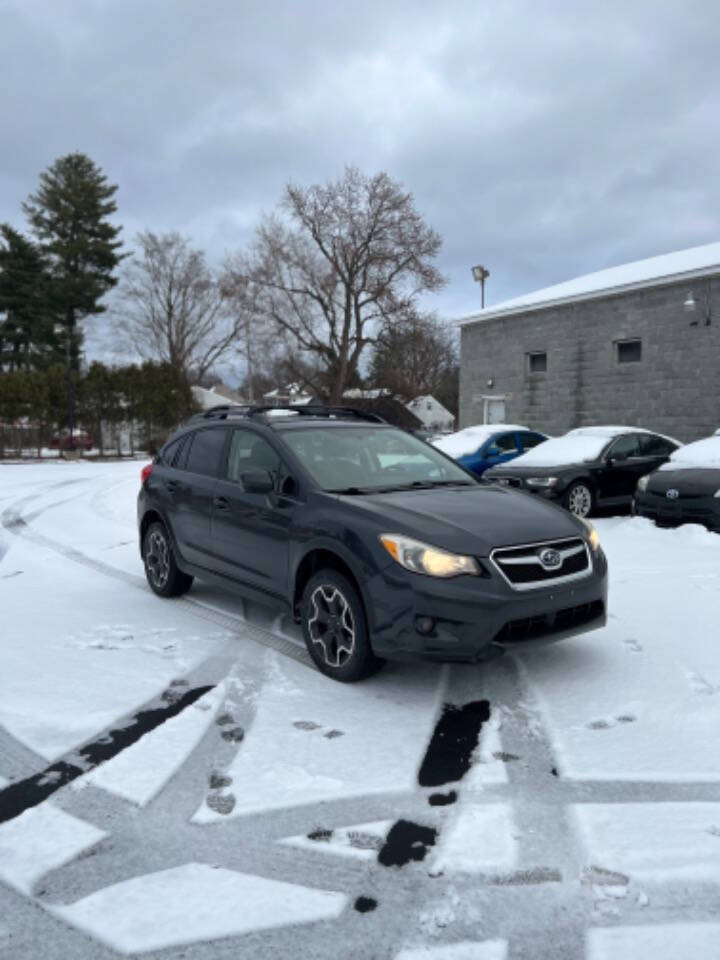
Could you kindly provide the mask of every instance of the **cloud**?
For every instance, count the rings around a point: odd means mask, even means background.
[[[720,238],[720,180],[718,173],[720,74],[717,67],[714,0],[688,0],[683,6],[651,0],[620,3],[448,0],[444,3],[369,0],[351,5],[316,0],[216,1],[207,6],[191,0],[94,0],[6,0],[0,3],[0,61],[5,81],[0,90],[0,217],[22,226],[20,203],[36,185],[38,173],[61,154],[77,148],[90,154],[119,186],[119,217],[128,244],[139,229],[182,230],[214,260],[248,242],[259,213],[275,206],[288,179],[310,184],[339,176],[348,162],[370,173],[384,168],[413,192],[418,207],[445,239],[440,265],[451,281],[429,304],[449,318],[475,310],[480,300],[469,267],[479,261],[489,267],[488,303],[613,264]]]

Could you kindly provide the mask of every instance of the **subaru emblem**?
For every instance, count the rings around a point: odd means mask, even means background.
[[[679,492],[676,488],[671,488],[666,491],[666,498],[673,500],[677,499],[679,496]]]
[[[554,570],[559,568],[562,564],[562,557],[558,550],[547,548],[541,551],[538,556],[541,564],[546,570]]]

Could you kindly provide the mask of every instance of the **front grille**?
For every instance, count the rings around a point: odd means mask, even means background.
[[[496,568],[513,589],[526,590],[568,581],[588,576],[592,570],[589,551],[583,539],[577,537],[554,541],[550,541],[514,547],[499,548],[491,552],[490,559]],[[543,563],[541,557],[549,552],[558,553],[560,562],[554,565]]]
[[[552,613],[513,620],[506,623],[494,637],[494,643],[508,643],[521,642],[566,631],[572,629],[580,627],[601,617],[604,611],[604,604],[602,600],[597,600],[577,606],[563,609]]]
[[[684,491],[678,491],[678,497],[672,499],[667,497],[664,491],[647,490],[646,493],[652,497],[657,498],[662,501],[669,504],[676,503],[681,500],[698,499],[708,494],[697,493]]]

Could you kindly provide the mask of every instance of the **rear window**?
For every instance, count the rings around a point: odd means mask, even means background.
[[[641,454],[645,456],[668,456],[677,449],[677,445],[665,438],[657,435],[648,434],[640,436],[640,444]]]
[[[192,436],[186,466],[186,470],[193,473],[215,477],[219,477],[221,473],[221,460],[224,448],[227,431],[223,428],[215,428],[196,431]]]

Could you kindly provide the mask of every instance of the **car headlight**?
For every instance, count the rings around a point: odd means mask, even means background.
[[[435,577],[446,578],[464,574],[479,575],[480,571],[477,563],[473,557],[454,554],[402,535],[394,534],[381,534],[379,540],[395,561],[410,571]]]
[[[647,475],[640,477],[637,483],[637,488],[636,486],[637,491],[642,492],[646,491],[648,484],[649,478]]]
[[[594,552],[600,548],[600,544],[598,532],[592,523],[583,518],[579,518],[587,529],[587,540],[589,545]]]
[[[719,498],[720,500],[720,489],[719,489],[715,492],[714,497],[715,498]]]
[[[532,478],[526,478],[526,483],[531,486],[544,487],[554,487],[558,481],[558,477],[542,477]]]

